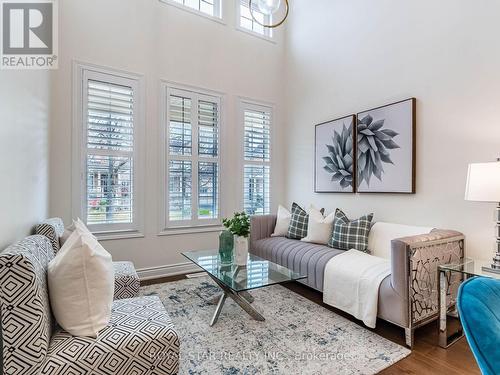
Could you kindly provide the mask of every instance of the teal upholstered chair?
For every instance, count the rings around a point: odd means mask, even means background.
[[[481,370],[484,375],[500,375],[500,280],[480,277],[476,277],[468,280],[461,285],[458,294],[458,307],[464,331],[472,351]]]

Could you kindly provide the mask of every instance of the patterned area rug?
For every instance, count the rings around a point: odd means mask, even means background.
[[[237,305],[228,298],[218,321],[214,327],[208,326],[216,306],[209,301],[220,293],[220,289],[207,277],[203,277],[149,286],[141,288],[141,294],[157,293],[161,298],[179,333],[181,345],[180,374],[208,374],[212,375],[263,374],[375,374],[410,354],[410,350],[383,338],[279,285],[256,290],[251,292],[255,299],[253,306],[267,318],[265,322],[254,321]]]

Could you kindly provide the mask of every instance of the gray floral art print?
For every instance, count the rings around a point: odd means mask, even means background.
[[[357,152],[356,174],[357,180],[357,191],[361,193],[367,192],[372,193],[380,192],[389,193],[414,193],[414,164],[415,98],[362,112],[357,115],[357,132],[356,136]]]
[[[355,146],[354,139],[354,115],[321,124],[316,126],[316,141],[315,192],[354,192],[354,178],[355,174],[354,163],[354,150]]]
[[[400,134],[393,130],[384,128],[384,119],[374,120],[372,116],[367,115],[363,118],[358,120],[358,136],[357,140],[358,146],[358,182],[366,181],[367,185],[370,186],[370,180],[374,175],[378,180],[382,181],[382,176],[384,172],[383,163],[395,164],[391,159],[390,150],[395,149],[400,147],[392,139]]]

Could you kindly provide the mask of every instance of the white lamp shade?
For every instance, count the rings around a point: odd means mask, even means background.
[[[466,200],[472,201],[495,202],[500,202],[500,162],[492,162],[488,163],[479,163],[469,164],[467,183],[465,197]]]

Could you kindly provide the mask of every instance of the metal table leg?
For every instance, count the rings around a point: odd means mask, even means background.
[[[223,306],[227,297],[225,293],[219,297],[219,301],[211,321],[210,326],[213,326],[217,321],[220,315]]]
[[[210,324],[211,327],[216,323],[220,315],[222,309],[224,305],[226,298],[229,297],[235,302],[246,312],[254,319],[258,321],[265,321],[265,318],[256,310],[250,304],[255,300],[247,291],[241,292],[235,292],[215,278],[211,276],[211,277],[223,291],[223,295],[219,297],[216,309]]]
[[[464,336],[463,328],[461,327],[449,336],[447,319],[448,315],[447,297],[447,293],[449,286],[449,281],[447,277],[447,272],[449,271],[439,269],[438,273],[439,285],[439,346],[446,349],[447,348],[455,343]],[[456,318],[459,318],[457,310],[455,306],[455,309],[451,315]]]

